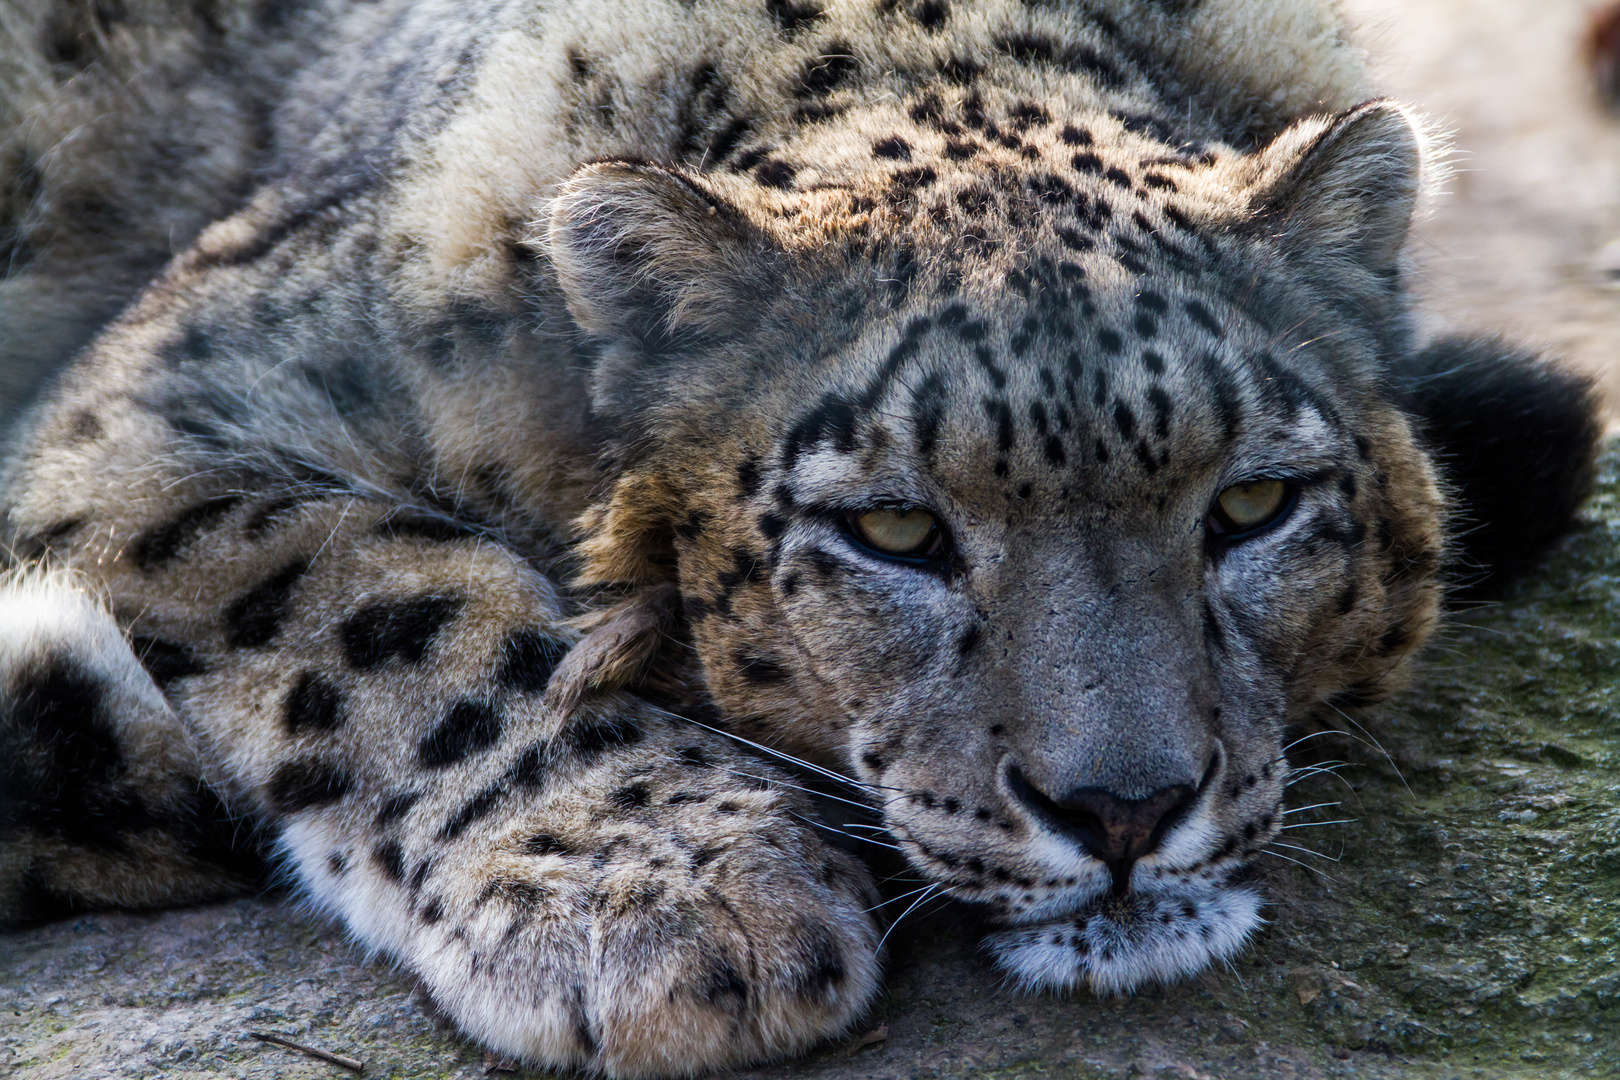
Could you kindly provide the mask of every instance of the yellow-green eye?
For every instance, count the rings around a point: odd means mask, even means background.
[[[1218,532],[1241,532],[1258,528],[1275,518],[1284,508],[1288,497],[1288,485],[1281,480],[1258,480],[1251,483],[1235,485],[1221,492],[1211,516]]]
[[[859,538],[867,545],[883,553],[894,555],[929,555],[938,540],[938,523],[933,515],[922,509],[878,509],[852,515],[850,521]]]

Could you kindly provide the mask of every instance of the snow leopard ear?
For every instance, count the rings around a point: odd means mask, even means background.
[[[1275,244],[1289,257],[1332,274],[1363,272],[1387,279],[1395,274],[1423,184],[1424,161],[1422,128],[1401,106],[1385,101],[1372,101],[1331,117],[1311,117],[1296,122],[1250,159],[1248,207],[1252,215],[1242,228],[1252,236]]]
[[[652,164],[629,161],[605,161],[584,165],[561,186],[553,203],[544,244],[554,266],[571,315],[592,336],[628,346],[642,363],[694,351],[745,331],[750,318],[774,293],[773,244],[759,228],[697,177]]]

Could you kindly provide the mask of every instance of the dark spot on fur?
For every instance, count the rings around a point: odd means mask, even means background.
[[[895,136],[879,140],[873,144],[872,151],[873,155],[880,158],[903,161],[910,161],[912,154],[910,145],[902,138]]]
[[[388,826],[402,819],[421,799],[421,793],[413,791],[404,791],[391,796],[383,802],[376,815],[375,822],[379,828]]]
[[[305,671],[285,700],[283,714],[287,734],[296,735],[302,730],[329,732],[337,728],[345,720],[342,693],[324,676],[317,672]]]
[[[937,180],[937,173],[926,165],[896,170],[890,177],[890,197],[897,200],[908,197],[918,190],[932,185]]]
[[[355,785],[354,779],[341,764],[316,757],[306,757],[285,762],[276,768],[270,780],[267,793],[271,803],[281,814],[290,814],[336,802],[351,792]]]
[[[129,549],[130,557],[140,569],[150,571],[171,562],[183,547],[241,502],[241,496],[228,496],[209,500],[189,508],[172,520],[138,536]]]
[[[789,677],[789,673],[777,659],[767,656],[753,654],[746,652],[738,652],[734,657],[739,675],[746,681],[755,685],[767,685],[781,683]]]
[[[445,717],[436,728],[419,742],[417,749],[418,762],[422,767],[434,769],[447,767],[491,746],[497,741],[503,728],[503,719],[495,706],[487,702],[469,699],[458,702],[449,709]]]
[[[68,435],[71,441],[79,443],[92,441],[99,438],[103,432],[103,425],[94,411],[87,409],[79,409],[74,413],[69,425]]]
[[[635,809],[647,806],[650,796],[650,788],[645,782],[638,782],[623,787],[611,793],[608,798],[612,805],[621,809]]]
[[[567,647],[564,643],[535,628],[526,628],[509,633],[503,645],[500,666],[496,676],[497,683],[502,687],[522,693],[536,693],[545,689],[557,665],[567,653]]]
[[[1072,229],[1065,227],[1058,227],[1055,231],[1065,247],[1078,252],[1088,252],[1094,250],[1096,246],[1094,238],[1079,233]]]
[[[452,840],[458,837],[472,824],[491,813],[506,793],[504,785],[497,783],[486,788],[467,802],[446,822],[437,835],[438,840]],[[424,877],[427,865],[425,861],[418,869],[418,874]],[[421,886],[419,881],[413,887],[413,892]]]
[[[937,30],[944,25],[949,16],[949,6],[942,0],[923,0],[912,9],[912,17],[921,25],[930,31]]]
[[[748,987],[740,972],[726,958],[716,958],[700,987],[700,991],[709,1004],[723,1010],[740,1014],[746,1009],[748,997]]]
[[[823,96],[830,93],[859,70],[859,61],[851,54],[851,48],[846,42],[836,41],[826,45],[826,52],[809,60],[800,76],[799,97]]]
[[[155,638],[136,635],[131,637],[130,643],[135,655],[159,689],[167,693],[174,681],[206,672],[205,667],[186,646]]]
[[[818,5],[802,0],[766,0],[765,9],[785,35],[791,38],[817,21],[825,17],[825,12]]]
[[[295,560],[230,604],[223,613],[225,643],[234,648],[257,647],[265,645],[274,638],[289,608],[294,588],[309,568],[306,560]]]
[[[788,189],[792,184],[797,171],[795,167],[778,159],[769,159],[760,164],[754,171],[755,178],[763,186],[781,189]]]
[[[391,839],[374,846],[373,857],[388,879],[397,885],[403,885],[405,878],[404,857],[402,847],[397,840]]]
[[[577,719],[562,735],[564,741],[575,754],[588,763],[606,751],[638,743],[644,736],[644,732],[632,720],[616,717]]]
[[[740,463],[737,470],[737,480],[740,496],[745,499],[753,498],[758,492],[762,481],[759,456],[749,453]]]
[[[1198,300],[1185,301],[1184,306],[1189,315],[1205,330],[1218,339],[1224,338],[1224,330],[1220,323],[1209,309]]]
[[[800,955],[795,987],[800,996],[821,999],[844,982],[847,972],[835,938],[827,927],[818,923],[805,928],[800,945]]]
[[[965,657],[975,649],[981,640],[981,628],[977,625],[972,625],[962,632],[957,641],[957,652],[959,656]]]
[[[544,833],[531,836],[524,841],[521,848],[522,853],[527,855],[542,856],[554,855],[565,856],[571,854],[570,849],[563,843],[553,836]]]
[[[369,604],[358,611],[343,624],[340,634],[347,660],[356,670],[367,671],[396,656],[408,664],[419,663],[441,628],[459,612],[463,604],[461,598],[438,595],[424,595],[406,601]]]

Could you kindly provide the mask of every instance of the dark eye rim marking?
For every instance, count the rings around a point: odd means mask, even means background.
[[[860,553],[885,562],[939,574],[944,572],[951,564],[954,544],[940,514],[925,506],[898,500],[882,500],[851,508],[842,508],[825,511],[823,515],[835,523],[843,537]],[[926,537],[911,552],[890,552],[876,547],[864,538],[856,520],[859,516],[876,511],[884,511],[901,514],[919,511],[930,515],[933,525]]]
[[[1270,474],[1261,474],[1223,485],[1205,515],[1206,530],[1212,544],[1227,548],[1249,541],[1272,531],[1291,518],[1300,501],[1303,490],[1320,479]],[[1263,521],[1249,527],[1241,527],[1232,522],[1220,505],[1219,495],[1234,486],[1251,485],[1270,481],[1284,484],[1284,494],[1275,511]]]

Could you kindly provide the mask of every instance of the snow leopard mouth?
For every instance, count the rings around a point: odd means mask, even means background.
[[[1064,918],[1003,930],[987,937],[984,944],[998,966],[1021,988],[1032,991],[1065,991],[1085,985],[1100,993],[1128,993],[1150,984],[1175,982],[1236,954],[1261,923],[1262,895],[1252,887],[1220,881],[1147,886],[1122,894],[1109,890],[1095,897]]]

